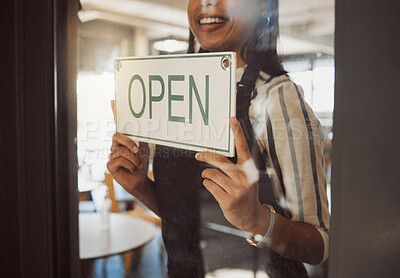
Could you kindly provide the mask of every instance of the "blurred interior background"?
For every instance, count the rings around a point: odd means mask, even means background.
[[[101,211],[104,189],[96,188],[96,182],[101,183],[105,178],[106,164],[111,143],[111,137],[115,129],[110,103],[114,96],[114,58],[124,56],[142,56],[187,53],[189,30],[186,12],[187,0],[112,0],[81,0],[81,9],[78,14],[79,20],[79,63],[77,91],[78,109],[78,143],[79,183],[81,193],[86,191],[85,186],[94,185],[88,198],[82,197],[80,211]],[[303,87],[306,101],[310,104],[326,131],[326,138],[332,139],[332,123],[334,103],[334,46],[335,8],[333,0],[280,0],[280,36],[278,50],[282,58],[283,64],[292,79]],[[253,253],[242,239],[209,229],[205,229],[203,247],[209,277],[254,277],[252,270],[258,255]],[[113,189],[121,211],[132,209],[134,199],[115,182]],[[99,262],[96,277],[104,275],[119,277],[121,260],[115,258],[108,261],[106,267]],[[220,215],[217,207],[211,205],[204,208],[204,218],[218,222]],[[165,262],[159,263],[159,247],[156,247],[157,253],[154,258],[147,261],[151,267],[157,259],[157,265],[165,268]],[[323,269],[309,269],[313,277],[323,277]],[[326,140],[326,163],[330,164],[330,140]],[[330,166],[328,166],[328,197],[330,197]],[[261,267],[257,277],[266,277]],[[224,247],[215,247],[212,242],[220,242]],[[140,277],[161,277],[147,273]]]

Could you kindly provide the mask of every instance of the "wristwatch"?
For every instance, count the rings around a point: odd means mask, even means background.
[[[275,216],[276,212],[272,206],[267,204],[263,204],[263,206],[267,207],[270,211],[270,220],[268,229],[264,236],[259,234],[257,234],[252,237],[248,237],[247,236],[246,241],[253,246],[260,248],[264,247],[264,246],[269,240],[273,230],[275,222]]]

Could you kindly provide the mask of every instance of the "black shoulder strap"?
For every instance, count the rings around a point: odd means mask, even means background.
[[[285,215],[283,209],[278,204],[276,200],[271,181],[266,172],[266,163],[257,143],[257,139],[253,130],[249,115],[249,110],[251,99],[251,95],[254,89],[256,81],[260,73],[249,65],[246,69],[241,79],[237,84],[237,105],[236,112],[237,118],[241,124],[244,131],[249,148],[253,159],[259,172],[260,201],[263,203],[267,203],[273,206],[278,213]]]

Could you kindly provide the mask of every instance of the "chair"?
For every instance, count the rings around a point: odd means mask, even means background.
[[[123,212],[127,215],[134,217],[140,218],[146,221],[150,222],[159,227],[161,227],[161,222],[160,218],[148,211],[140,202],[135,199],[134,202],[134,207],[131,211]],[[116,213],[120,213],[120,207],[118,201],[116,200],[112,174],[106,173],[103,182],[107,185],[109,199],[111,200],[110,212]],[[129,251],[123,254],[124,267],[125,271],[125,275],[128,276],[133,264],[135,266],[137,266],[140,260],[140,249],[134,251]],[[161,256],[160,260],[163,262],[164,258],[163,253],[165,252],[163,246],[161,246]],[[107,260],[103,261],[103,267],[107,261],[106,261]]]
[[[118,202],[115,197],[115,192],[113,184],[113,178],[111,174],[107,173],[105,173],[105,178],[102,182],[105,184],[106,184],[108,191],[108,196],[111,201],[110,212],[115,213],[119,213],[120,211],[119,203]]]

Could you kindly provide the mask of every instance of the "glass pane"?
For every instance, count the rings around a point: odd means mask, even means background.
[[[124,252],[109,252],[96,257],[111,257],[103,267],[99,261],[84,270],[100,275],[103,270],[110,276],[138,271],[139,277],[166,277],[168,259],[171,273],[188,271],[187,277],[194,277],[204,270],[206,277],[267,277],[273,268],[282,266],[268,264],[271,255],[267,248],[255,248],[248,244],[245,238],[260,233],[262,239],[269,227],[274,228],[271,211],[260,203],[272,204],[276,212],[276,226],[287,218],[290,223],[305,222],[312,225],[307,232],[323,239],[324,243],[305,256],[301,249],[314,244],[307,236],[301,234],[301,228],[287,224],[286,228],[298,235],[298,249],[289,255],[301,261],[320,262],[328,245],[330,185],[330,140],[332,136],[332,127],[334,76],[334,0],[328,0],[264,0],[181,0],[177,1],[159,0],[81,0],[79,43],[80,54],[78,84],[78,136],[79,182],[81,195],[80,214],[92,212],[103,232],[109,235],[118,222],[112,212],[138,218],[154,227],[140,233],[137,237],[150,235],[151,241],[145,245],[142,258],[113,256]],[[133,149],[140,143],[119,135],[113,143],[112,137],[116,129],[111,103],[115,96],[114,59],[118,57],[138,57],[220,51],[234,51],[237,57],[236,83],[252,67],[261,74],[253,76],[250,107],[244,113],[238,110],[237,117],[245,128],[254,128],[254,139],[247,131],[240,140],[235,132],[235,141],[249,144],[254,154],[240,152],[237,163],[218,156],[224,163],[215,165],[215,161],[205,161],[220,169],[215,174],[218,178],[207,176],[211,167],[197,162],[195,152],[150,144],[148,162],[142,154],[144,144],[138,154]],[[271,236],[275,240],[266,244],[282,255],[288,255],[280,246],[293,243],[275,231]],[[315,277],[324,277],[325,266],[312,267],[306,263],[307,272]],[[242,189],[255,184],[260,187],[260,194]],[[132,237],[121,235],[117,239],[128,242]],[[251,156],[256,163],[244,164]],[[226,209],[231,204],[241,204],[233,209]],[[112,244],[107,236],[102,244]],[[132,246],[123,251],[135,250],[139,246]],[[238,172],[248,179],[238,179]],[[203,185],[203,178],[208,181],[208,187]],[[190,27],[195,36],[189,37]],[[278,26],[280,34],[275,42]],[[108,161],[114,164],[107,169]],[[300,272],[303,266],[296,264]],[[258,180],[258,171],[263,178]]]

